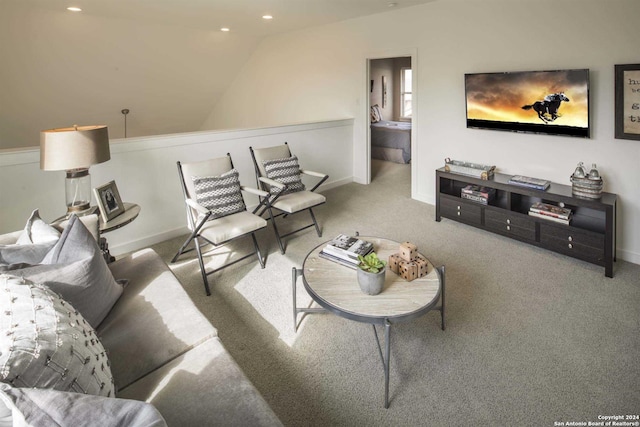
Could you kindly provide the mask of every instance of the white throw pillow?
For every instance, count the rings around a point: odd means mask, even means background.
[[[32,213],[26,224],[24,229],[15,242],[8,244],[0,244],[0,271],[6,271],[24,267],[24,264],[37,264],[41,262],[46,255],[52,248],[60,237],[60,232],[53,227],[46,223],[40,218],[38,208],[32,212]]]
[[[0,307],[4,308],[0,316],[0,328],[3,332],[0,336],[0,381],[11,384],[15,387],[37,387],[91,394],[108,397],[115,395],[114,384],[106,352],[94,330],[76,309],[57,294],[45,286],[37,284],[16,276],[0,275]]]
[[[45,243],[57,241],[60,236],[60,232],[40,218],[38,209],[35,209],[32,213],[26,224],[23,232],[17,240],[16,244],[20,245]]]

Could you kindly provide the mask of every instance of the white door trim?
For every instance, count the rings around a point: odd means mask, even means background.
[[[365,118],[366,132],[363,133],[366,139],[363,145],[367,148],[363,151],[365,157],[363,160],[366,167],[366,184],[371,183],[371,169],[370,122],[370,60],[401,57],[411,57],[412,77],[412,116],[411,145],[411,190],[412,198],[416,198],[414,192],[417,187],[416,182],[417,177],[416,160],[418,157],[418,146],[417,141],[418,125],[418,89],[417,85],[418,79],[418,67],[417,48],[406,48],[402,49],[392,49],[369,53],[365,55],[363,71],[364,74],[363,99],[367,101],[362,103],[363,107],[361,114]]]

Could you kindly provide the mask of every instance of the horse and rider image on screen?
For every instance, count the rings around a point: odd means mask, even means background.
[[[589,69],[576,69],[569,70],[465,74],[465,80],[467,127],[581,137],[588,138],[590,134],[589,117]]]

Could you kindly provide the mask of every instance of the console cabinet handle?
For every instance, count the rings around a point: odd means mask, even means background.
[[[574,248],[573,247],[573,246],[570,242],[568,245],[569,250],[570,249]]]
[[[573,240],[572,236],[568,236],[568,241],[571,241],[569,242],[573,241]]]

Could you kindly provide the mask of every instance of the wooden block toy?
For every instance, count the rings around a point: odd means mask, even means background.
[[[413,262],[417,263],[418,269],[418,277],[423,277],[427,275],[428,273],[427,269],[428,263],[427,259],[423,256],[421,254],[417,254],[416,258]]]
[[[389,256],[388,263],[389,268],[394,272],[394,273],[399,274],[399,263],[403,260],[398,253]]]
[[[407,261],[402,260],[399,264],[399,275],[403,278],[408,281],[412,281],[418,277],[418,266],[415,262]]]
[[[399,254],[402,259],[406,261],[413,261],[415,258],[417,254],[417,247],[416,245],[409,242],[404,242],[400,244],[399,250]]]

